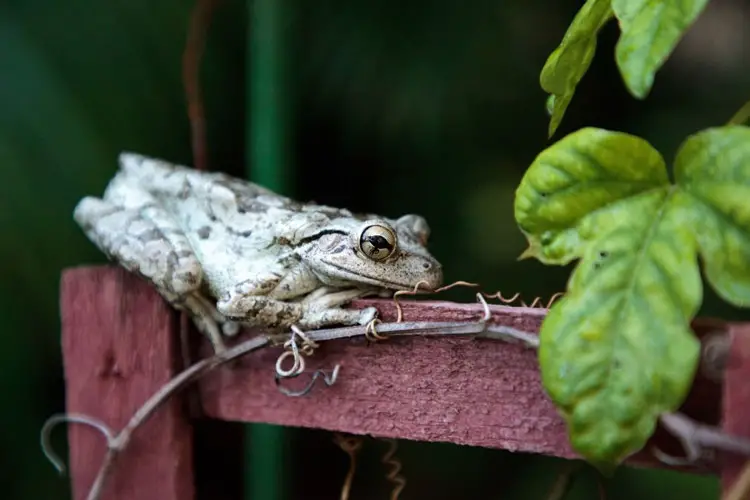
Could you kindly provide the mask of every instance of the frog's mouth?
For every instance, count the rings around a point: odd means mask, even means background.
[[[406,284],[356,273],[339,265],[326,261],[326,264],[342,272],[342,277],[366,283],[372,285],[382,287],[385,285],[390,289],[396,290],[413,291],[414,289],[414,285]],[[425,287],[420,287],[415,293],[428,293],[432,290]]]

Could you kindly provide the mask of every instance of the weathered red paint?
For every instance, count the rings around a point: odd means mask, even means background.
[[[724,379],[722,403],[722,429],[729,434],[740,436],[750,439],[750,324],[731,324],[730,329],[731,347]],[[743,467],[750,463],[746,457],[742,457],[734,454],[726,453],[721,458],[723,491],[729,492],[736,481]],[[750,499],[749,491],[743,500]]]
[[[117,433],[141,405],[177,372],[177,317],[153,289],[137,277],[121,269],[110,267],[92,267],[67,270],[63,273],[61,287],[62,340],[66,385],[67,412],[89,415],[103,421]],[[102,500],[194,500],[192,441],[192,430],[179,395],[161,408],[135,433],[129,446],[118,458],[105,485]],[[70,447],[70,471],[75,500],[85,499],[104,457],[106,440],[92,428],[70,423],[68,432]]]
[[[207,416],[222,420],[261,422],[422,441],[438,441],[573,458],[563,422],[541,387],[535,350],[497,341],[448,336],[427,338],[395,338],[371,344],[361,338],[326,342],[307,360],[307,372],[341,366],[338,382],[330,388],[319,382],[308,396],[293,399],[280,393],[274,383],[274,367],[281,348],[266,348],[210,373],[194,389]],[[142,403],[176,373],[179,356],[176,313],[143,280],[114,267],[68,269],[62,279],[63,352],[66,372],[68,411],[89,414],[119,430]],[[191,500],[195,496],[192,453],[192,430],[186,409],[179,395],[163,407],[137,432],[130,446],[117,462],[103,499],[130,499]],[[739,326],[732,326],[734,360],[727,374],[724,395],[724,428],[737,434],[750,435],[747,417],[750,400],[748,390],[750,347],[746,337],[738,341]],[[69,429],[74,498],[84,499],[104,455],[104,441],[93,429],[73,424]],[[441,302],[403,301],[404,319],[431,321],[480,319],[483,311],[481,305]],[[698,376],[682,411],[702,422],[717,425],[720,418],[720,385]],[[537,332],[546,310],[491,305],[492,322]],[[376,305],[384,321],[395,319],[395,307],[390,300],[367,300],[353,306]],[[659,429],[651,442],[667,452],[680,453],[674,439]],[[699,335],[728,328],[721,320],[697,320],[693,327]],[[646,449],[629,462],[642,465],[657,465]],[[283,384],[301,389],[310,374]],[[737,464],[724,474],[725,485],[735,476]],[[200,354],[211,354],[210,345],[204,339]]]

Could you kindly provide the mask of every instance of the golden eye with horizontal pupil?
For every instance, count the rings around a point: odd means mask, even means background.
[[[393,231],[385,226],[377,225],[371,225],[364,229],[360,238],[360,248],[365,255],[374,260],[378,261],[383,260],[392,255],[396,248],[396,237]]]

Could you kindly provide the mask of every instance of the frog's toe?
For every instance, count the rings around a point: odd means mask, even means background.
[[[367,325],[374,320],[377,316],[378,312],[375,307],[368,307],[360,310],[360,315],[358,323],[363,326]]]
[[[221,327],[222,333],[227,336],[232,337],[236,335],[240,332],[241,327],[240,323],[232,321],[227,321],[223,323],[222,322]]]
[[[245,314],[246,307],[243,306],[240,295],[234,294],[227,292],[219,298],[216,303],[216,309],[221,314],[228,317],[241,317]]]

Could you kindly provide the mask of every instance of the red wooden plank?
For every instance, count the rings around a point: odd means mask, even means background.
[[[139,406],[177,372],[177,317],[160,297],[141,279],[121,269],[110,267],[68,269],[63,273],[61,287],[62,339],[66,384],[67,411],[86,414],[100,419],[117,433]],[[180,400],[178,396],[161,408],[135,433],[129,446],[118,458],[106,483],[102,500],[189,500],[194,499],[192,443],[192,430]],[[91,486],[105,453],[105,444],[102,435],[88,427],[71,423],[68,432],[70,447],[70,464],[74,499],[84,499]]]
[[[395,338],[370,346],[361,338],[323,343],[313,357],[307,359],[308,371],[342,365],[339,381],[330,389],[319,383],[308,397],[290,398],[278,392],[274,382],[274,365],[280,349],[266,348],[219,369],[200,382],[198,391],[206,415],[225,420],[271,423],[424,441],[440,441],[568,457],[575,457],[568,444],[564,424],[541,389],[535,351],[517,345],[468,338]],[[68,411],[90,414],[119,429],[139,406],[175,373],[172,363],[176,358],[176,316],[146,282],[112,266],[69,270],[63,275],[63,342],[68,390]],[[193,498],[191,434],[182,406],[176,398],[153,415],[117,463],[109,484],[110,498]],[[93,430],[75,425],[70,427],[71,457],[76,498],[81,498],[91,483],[104,451],[103,441]],[[404,301],[405,320],[477,319],[483,314],[480,305]],[[682,410],[703,423],[718,424],[719,385],[699,377]],[[544,317],[545,310],[492,306],[493,322],[535,332]],[[391,300],[358,302],[376,305],[385,321],[394,319],[395,311]],[[693,327],[700,335],[726,327],[722,321],[698,320]],[[677,453],[673,438],[665,440],[659,431],[654,442],[664,451]],[[633,463],[646,464],[650,458],[643,452]],[[299,387],[307,381],[297,379],[287,384]],[[201,348],[204,356],[211,352],[205,340]]]
[[[750,438],[750,324],[744,323],[731,325],[730,334],[731,346],[724,378],[724,388],[722,402],[723,410],[722,429],[729,434]],[[722,486],[725,493],[730,492],[742,469],[747,462],[747,458],[727,453],[722,458]],[[750,499],[750,494],[746,494],[743,500]]]
[[[218,419],[270,423],[420,441],[439,441],[572,458],[576,456],[570,448],[563,422],[542,390],[535,351],[518,345],[468,338],[393,338],[371,346],[361,339],[326,341],[306,363],[310,373],[316,369],[330,370],[337,364],[342,365],[338,382],[329,388],[320,383],[307,397],[291,398],[278,392],[274,382],[274,364],[280,352],[280,348],[270,348],[250,355],[209,375],[199,383],[205,413]],[[481,318],[483,309],[479,305],[442,302],[405,302],[403,318],[407,321],[425,320],[444,321]],[[719,390],[716,384],[699,377],[684,408],[688,414],[702,421],[715,424],[718,420]],[[528,331],[537,331],[546,310],[492,305],[493,322]],[[358,301],[354,306],[375,305],[380,311],[381,318],[386,321],[395,319],[395,308],[390,300]],[[674,440],[660,430],[653,441],[665,452],[680,453]],[[699,334],[714,330],[722,322],[698,321],[695,327]],[[645,451],[633,459],[630,463],[654,465],[656,461]],[[291,387],[301,388],[310,378],[285,382]],[[210,347],[204,342],[203,355],[210,354]]]

